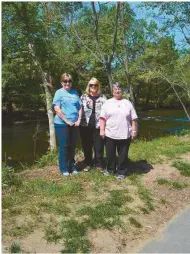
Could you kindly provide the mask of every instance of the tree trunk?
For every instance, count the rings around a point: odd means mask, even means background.
[[[124,21],[124,4],[126,3],[122,2],[121,5],[121,14],[122,30],[122,38],[124,50],[124,63],[126,79],[127,83],[127,87],[129,88],[130,98],[133,105],[135,106],[135,100],[133,90],[133,85],[131,84],[129,72],[129,68],[128,53],[128,49],[126,41],[126,34],[127,26]]]
[[[190,117],[186,109],[186,108],[178,94],[174,86],[172,86],[172,88],[174,91],[182,106],[186,114],[189,121],[190,121]]]
[[[110,89],[112,91],[113,77],[112,78],[111,64],[110,62],[106,62],[104,65],[104,67],[105,67],[108,78]]]
[[[52,150],[56,149],[56,141],[55,134],[54,121],[54,117],[52,109],[52,98],[51,94],[49,90],[48,83],[44,84],[43,85],[45,90],[46,104],[46,108],[48,117],[49,125],[49,138],[50,150]]]
[[[167,81],[170,85],[171,87],[174,91],[181,104],[183,108],[185,113],[186,113],[188,119],[190,122],[190,117],[186,109],[186,108],[177,92],[174,86],[176,85],[171,81],[164,75],[160,72],[159,73],[163,79]]]
[[[52,103],[52,98],[51,94],[49,90],[49,84],[47,80],[47,76],[45,72],[43,70],[40,63],[38,61],[35,54],[32,43],[29,43],[28,45],[30,53],[31,53],[33,60],[34,63],[36,67],[37,67],[40,74],[43,82],[43,86],[45,90],[46,104],[46,108],[48,117],[49,125],[49,138],[50,150],[52,150],[56,149],[56,141],[54,124],[54,120],[52,108],[51,109]]]

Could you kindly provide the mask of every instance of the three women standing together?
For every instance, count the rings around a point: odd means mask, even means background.
[[[69,173],[77,174],[77,172],[74,158],[79,126],[80,124],[80,133],[85,160],[85,166],[84,171],[88,171],[95,165],[98,170],[102,172],[104,167],[103,163],[104,143],[106,144],[107,166],[107,170],[103,173],[106,175],[115,174],[116,170],[116,147],[118,154],[118,167],[119,179],[123,179],[125,176],[127,171],[128,153],[131,137],[134,138],[137,133],[137,116],[133,105],[127,100],[122,98],[122,93],[120,85],[117,83],[113,85],[113,98],[108,100],[106,98],[100,91],[100,82],[95,78],[90,79],[85,92],[80,98],[75,90],[71,88],[72,86],[72,77],[66,73],[61,76],[62,88],[56,91],[53,102],[53,107],[56,114],[54,122],[55,126],[56,134],[59,144],[59,164],[60,172],[64,175],[69,175]],[[94,151],[94,162],[93,159],[93,149]]]

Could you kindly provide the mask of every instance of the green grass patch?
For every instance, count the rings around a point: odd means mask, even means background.
[[[173,162],[172,166],[178,169],[182,175],[187,176],[185,177],[190,177],[190,163],[182,161],[177,161]]]
[[[158,178],[160,179],[157,179],[158,184],[163,185],[167,185],[171,187],[172,188],[177,189],[181,189],[185,188],[189,186],[188,184],[183,182],[171,181],[167,179],[163,178]]]
[[[62,202],[62,200],[51,200],[49,201],[44,201],[40,202],[39,206],[42,208],[43,212],[52,213],[59,214],[57,215],[67,216],[69,215],[71,211],[70,208],[67,207],[65,203]]]
[[[13,243],[12,243],[9,249],[10,253],[21,253],[21,248],[19,244],[15,242]]]
[[[2,187],[3,189],[6,188],[13,186],[17,186],[21,185],[21,180],[18,174],[15,174],[14,169],[11,167],[9,167],[4,164],[2,164]]]
[[[140,140],[135,143],[132,144],[129,153],[129,157],[133,160],[135,161],[140,160],[145,160],[150,163],[157,163],[162,162],[162,157],[163,155],[171,158],[179,154],[185,153],[190,151],[190,146],[188,143],[184,143],[179,136],[167,136],[169,137],[164,137],[157,139],[156,139],[149,141],[144,141]]]
[[[78,212],[79,215],[84,215],[88,216],[88,219],[86,219],[86,222],[89,226],[90,227],[94,229],[101,228],[107,228],[109,229],[116,225],[120,225],[121,223],[120,217],[119,216],[121,213],[120,208],[108,202],[104,203],[101,203],[97,205],[94,207],[87,206],[80,209]]]
[[[58,162],[58,152],[56,149],[52,151],[48,151],[45,155],[42,155],[42,157],[36,161],[34,166],[32,167],[39,168],[37,167],[44,168],[45,166],[56,165]]]
[[[145,202],[146,208],[150,211],[154,210],[153,200],[151,191],[143,186],[141,185],[139,186],[138,187],[138,193],[140,198]]]
[[[25,236],[34,231],[34,229],[36,226],[37,222],[33,221],[24,222],[23,224],[19,225],[18,226],[14,220],[10,220],[14,223],[11,225],[10,225],[3,230],[3,234],[8,236],[17,237],[21,237]]]
[[[28,195],[32,193],[33,195],[48,196],[54,197],[56,198],[66,196],[70,196],[77,195],[81,193],[83,189],[82,184],[79,183],[71,180],[72,179],[64,179],[64,182],[60,183],[62,184],[57,184],[53,181],[48,181],[41,179],[36,179],[38,180],[33,180],[25,182],[24,183],[24,190]]]
[[[50,218],[50,222],[45,228],[45,232],[44,239],[49,243],[56,243],[62,238],[60,233],[59,230],[59,223],[52,217]]]
[[[129,220],[131,224],[138,228],[142,228],[142,224],[136,219],[133,217],[129,217]]]
[[[87,226],[84,222],[80,222],[74,219],[71,219],[66,221],[64,220],[62,221],[61,226],[60,234],[64,238],[64,242],[65,248],[60,252],[65,253],[88,253],[90,250],[90,241],[88,240],[87,233]]]

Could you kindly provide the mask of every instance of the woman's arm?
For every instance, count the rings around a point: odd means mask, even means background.
[[[63,113],[58,105],[55,105],[54,108],[55,111],[58,116],[69,125],[72,126],[74,125],[74,123],[68,120]]]
[[[105,136],[105,119],[102,117],[100,117],[100,135],[103,139]]]
[[[81,104],[78,114],[78,119],[75,123],[75,126],[79,126],[81,121],[83,109],[82,110],[82,106]]]
[[[132,131],[131,136],[133,140],[137,135],[138,133],[138,126],[136,118],[135,120],[132,120]]]

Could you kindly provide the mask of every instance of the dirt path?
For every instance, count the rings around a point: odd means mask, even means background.
[[[171,163],[166,163],[164,164],[158,164],[154,165],[152,170],[151,170],[142,176],[144,185],[152,191],[154,199],[157,203],[154,211],[152,211],[148,214],[141,214],[138,218],[143,227],[138,229],[127,223],[125,229],[116,228],[109,230],[101,229],[89,231],[88,234],[92,247],[91,252],[96,253],[129,253],[136,252],[151,238],[164,227],[165,227],[169,220],[181,211],[185,209],[190,203],[190,187],[179,190],[170,188],[164,185],[160,185],[156,182],[158,178],[166,178],[172,181],[186,182],[186,183],[190,184],[190,179],[181,175],[178,170],[171,166]],[[63,243],[60,242],[56,244],[47,244],[46,240],[43,238],[44,234],[43,229],[39,228],[25,238],[16,239],[25,251],[31,253],[60,253],[60,251],[63,247]],[[53,179],[57,182],[62,180],[56,166],[52,166],[44,169],[28,170],[23,173],[23,177],[26,179],[34,179],[40,177],[46,179]],[[13,239],[6,237],[3,240],[3,253],[7,252],[7,247]],[[190,153],[183,155],[180,157],[190,163]]]

